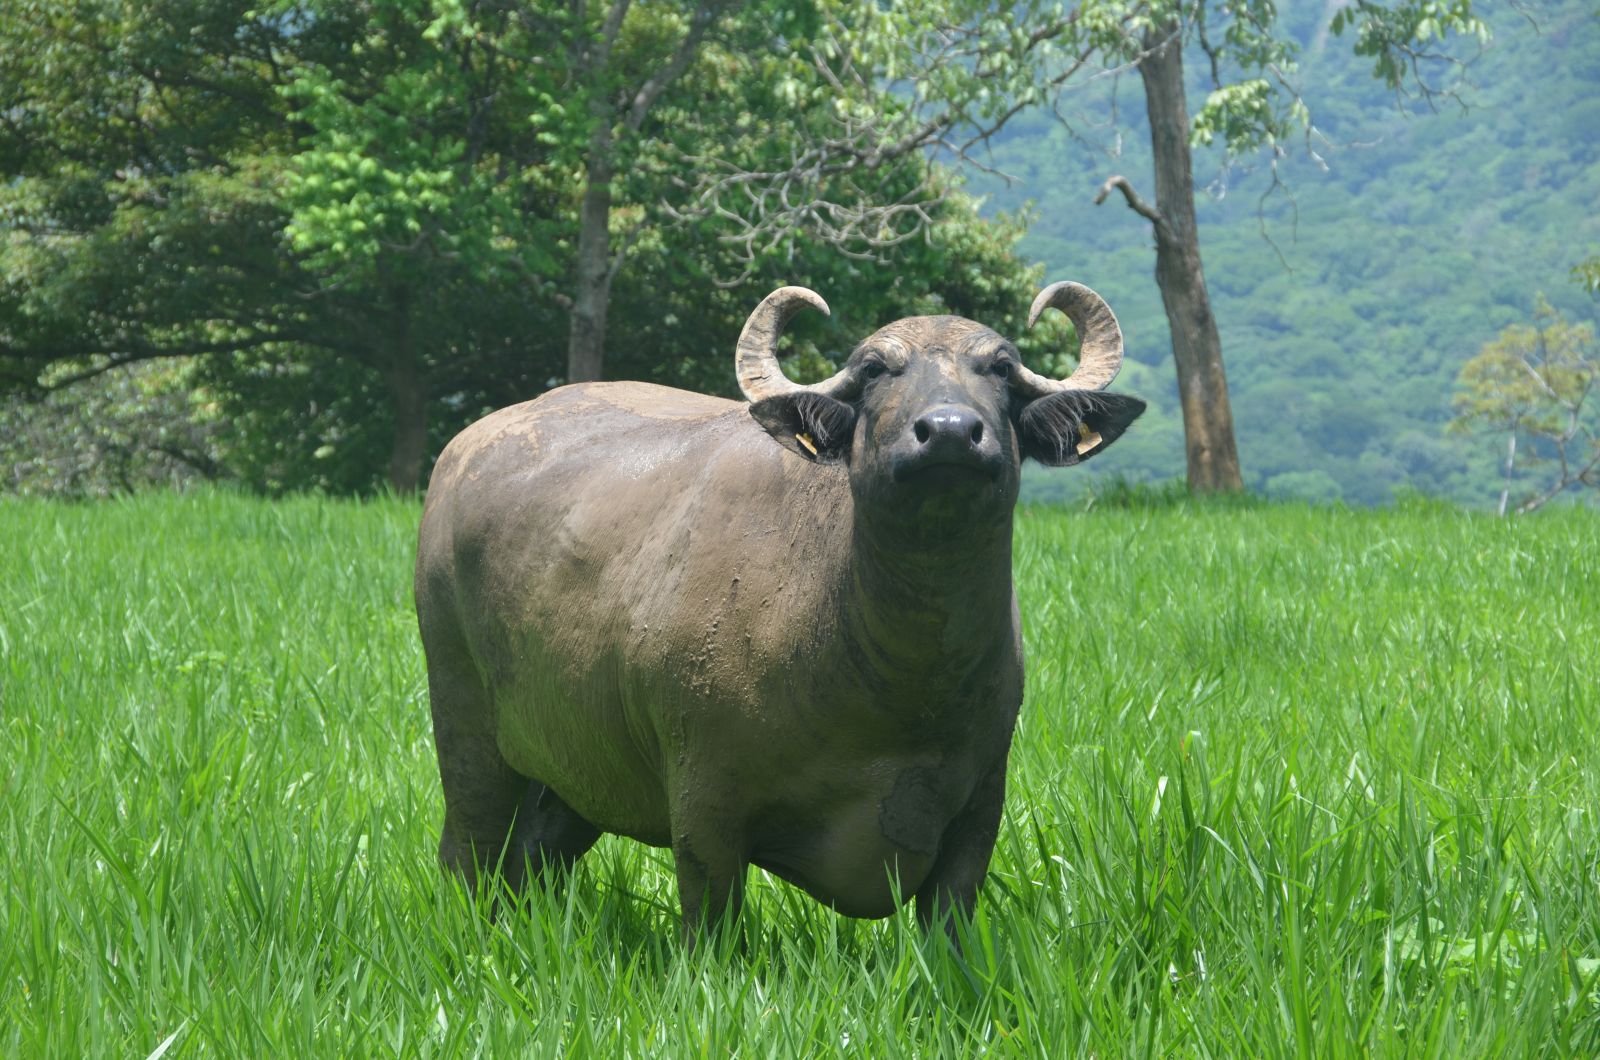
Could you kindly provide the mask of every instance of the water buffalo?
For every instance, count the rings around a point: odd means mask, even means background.
[[[739,903],[748,864],[764,868],[851,917],[885,917],[911,895],[925,924],[971,908],[997,838],[1012,731],[1023,696],[1023,645],[1011,574],[1012,523],[1022,457],[1067,466],[1101,453],[1145,409],[1141,400],[1103,393],[1122,360],[1122,332],[1103,299],[1079,283],[1054,283],[1035,299],[1029,325],[1049,306],[1067,312],[1081,336],[1081,360],[1068,380],[1048,380],[1023,367],[1013,344],[984,326],[952,315],[900,319],[865,339],[831,379],[802,387],[781,374],[775,347],[786,322],[804,306],[828,312],[822,298],[799,286],[776,290],[750,316],[737,343],[737,377],[748,404],[636,382],[571,384],[479,420],[449,443],[433,472],[421,526],[415,588],[445,805],[440,860],[470,880],[499,867],[514,888],[532,871],[573,862],[605,831],[672,849],[686,930]]]

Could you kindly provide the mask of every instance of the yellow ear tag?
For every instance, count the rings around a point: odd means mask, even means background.
[[[794,436],[808,452],[814,457],[818,455],[818,449],[814,441],[809,433],[800,432]]]
[[[1102,436],[1084,424],[1080,424],[1079,428],[1080,438],[1076,445],[1076,451],[1081,456],[1098,447],[1102,441]]]

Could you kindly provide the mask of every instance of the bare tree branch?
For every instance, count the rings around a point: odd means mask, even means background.
[[[1043,105],[1065,123],[1060,107],[1063,90],[1107,44],[1104,26],[1093,39],[1073,37],[1080,13],[1076,9],[1033,28],[1025,37],[997,36],[978,26],[937,25],[895,45],[909,60],[889,83],[876,76],[877,61],[860,61],[856,47],[871,47],[872,36],[851,37],[849,26],[826,29],[807,56],[809,68],[840,102],[829,112],[809,114],[810,127],[797,129],[787,158],[751,164],[765,146],[755,133],[729,140],[726,129],[704,128],[700,142],[715,146],[676,154],[673,168],[684,175],[673,183],[678,194],[658,205],[667,217],[682,224],[714,219],[744,270],[730,282],[739,282],[763,255],[793,247],[802,233],[854,258],[878,260],[888,248],[920,236],[926,238],[936,209],[950,193],[923,160],[943,156],[1011,182],[1016,179],[992,165],[991,143],[1013,118],[1031,106]],[[1142,5],[1136,5],[1109,32],[1123,34],[1128,46],[1115,54],[1137,50],[1131,30]],[[972,91],[928,92],[927,85],[939,86],[954,69]]]
[[[1126,178],[1120,175],[1113,175],[1102,185],[1094,200],[1095,205],[1102,205],[1113,189],[1121,192],[1129,208],[1144,217],[1164,233],[1170,235],[1170,228],[1167,221],[1158,208],[1141,197]]]
[[[142,344],[131,344],[114,352],[84,351],[85,356],[106,358],[105,360],[63,377],[52,378],[48,383],[36,384],[38,390],[46,393],[63,390],[77,383],[94,378],[112,370],[146,361],[230,353],[283,342],[304,342],[315,345],[324,345],[309,334],[283,333],[271,333],[246,338],[207,342],[184,343],[169,347],[159,347]]]
[[[603,68],[609,60],[610,52],[620,34],[621,28],[631,4],[631,0],[614,0],[602,27],[600,38],[600,47],[594,58],[594,68]]]

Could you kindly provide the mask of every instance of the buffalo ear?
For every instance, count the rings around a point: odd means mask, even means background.
[[[831,462],[842,458],[849,448],[857,414],[852,406],[831,397],[810,391],[798,391],[761,399],[750,406],[751,414],[780,444],[806,458],[820,462]]]
[[[1096,391],[1070,390],[1046,395],[1024,405],[1018,418],[1022,454],[1049,466],[1072,466],[1100,453],[1119,437],[1145,411],[1146,403],[1136,398]]]

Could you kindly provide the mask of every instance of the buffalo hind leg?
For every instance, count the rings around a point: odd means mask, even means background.
[[[461,875],[470,889],[481,879],[496,872],[513,893],[521,893],[529,879],[562,875],[596,842],[601,832],[571,809],[547,786],[513,772],[508,777],[492,766],[481,770],[465,784],[458,773],[456,785],[445,781],[447,810],[439,853],[443,865]],[[453,786],[457,797],[448,794]]]
[[[476,888],[480,880],[500,870],[504,882],[517,892],[525,884],[529,866],[537,873],[556,865],[568,866],[593,844],[599,833],[542,784],[517,772],[501,757],[494,734],[494,714],[490,696],[463,653],[435,649],[428,652],[428,677],[437,755],[445,803],[445,817],[439,848],[440,863],[461,876],[469,888]]]
[[[526,879],[548,876],[559,878],[597,841],[601,831],[570,808],[554,791],[538,781],[529,782],[520,803],[506,852],[503,873],[512,890],[520,890]]]

